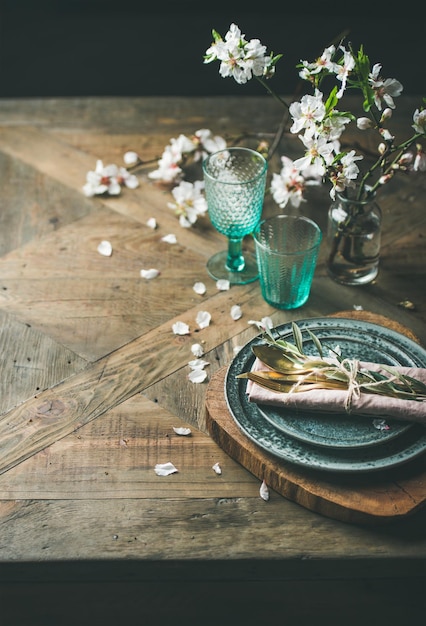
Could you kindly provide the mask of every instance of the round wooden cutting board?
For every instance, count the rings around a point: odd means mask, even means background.
[[[256,445],[240,429],[228,409],[224,393],[224,384],[227,367],[224,367],[211,377],[206,395],[207,429],[214,440],[233,458],[260,480],[265,480],[266,484],[280,494],[308,509],[332,518],[351,523],[362,524],[377,524],[391,522],[416,513],[426,502],[426,455],[389,470],[358,474],[318,471],[298,466],[275,457]],[[345,311],[332,316],[360,319],[388,327],[397,332],[403,333],[411,339],[417,340],[412,332],[384,317],[359,311]]]

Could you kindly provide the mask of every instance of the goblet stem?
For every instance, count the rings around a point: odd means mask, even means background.
[[[229,271],[234,272],[238,272],[243,270],[245,266],[245,260],[242,253],[242,239],[228,238],[228,250],[226,263],[226,267]]]

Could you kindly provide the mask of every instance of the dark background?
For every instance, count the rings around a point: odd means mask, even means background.
[[[360,1],[346,9],[333,2],[257,0],[253,8],[246,7],[250,0],[150,0],[0,0],[0,97],[110,96],[260,94],[265,92],[255,80],[241,87],[232,79],[222,79],[218,73],[218,63],[203,65],[203,56],[212,39],[211,32],[213,27],[224,36],[232,22],[236,23],[248,39],[259,38],[269,51],[285,53],[272,86],[282,94],[293,93],[298,81],[296,65],[301,59],[314,60],[332,40],[345,31],[349,32],[348,40],[356,47],[362,44],[372,63],[382,63],[384,77],[397,78],[404,86],[404,94],[421,94],[426,91],[424,62],[425,21],[408,4],[406,17],[401,3],[396,13],[392,13],[387,3],[381,3],[376,9],[372,2]]]

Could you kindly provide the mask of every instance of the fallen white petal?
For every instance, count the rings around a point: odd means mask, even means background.
[[[220,279],[216,282],[216,286],[218,290],[229,290],[230,288],[230,281],[226,279]]]
[[[172,325],[172,327],[174,334],[179,335],[184,335],[189,334],[189,327],[186,323],[179,321]]]
[[[177,468],[170,462],[162,464],[156,464],[155,469],[155,473],[159,476],[165,476],[178,472]]]
[[[192,431],[191,430],[190,428],[182,427],[173,427],[174,432],[178,435],[185,436],[186,436],[190,435]]]
[[[196,322],[201,329],[208,327],[210,324],[211,318],[211,314],[206,311],[199,311],[196,317]]]
[[[205,381],[207,377],[207,372],[203,369],[197,369],[193,370],[189,373],[188,378],[192,383],[201,383]]]
[[[215,463],[212,467],[213,471],[217,474],[219,475],[222,474],[222,470],[219,464],[220,463]]]
[[[171,244],[175,244],[177,243],[177,239],[175,235],[173,234],[169,234],[161,238],[162,241]]]
[[[157,228],[157,223],[156,219],[152,217],[148,219],[147,223],[146,223],[149,228],[153,229],[153,230]]]
[[[143,269],[139,272],[141,277],[149,280],[157,277],[160,273],[160,271],[154,268],[152,268],[147,270]]]
[[[268,487],[267,486],[265,482],[265,480],[263,480],[263,481],[260,488],[260,496],[263,500],[268,501],[270,496]]]
[[[201,359],[196,359],[194,360],[193,360],[188,363],[189,367],[193,370],[199,369],[203,369],[210,364],[206,361]]]
[[[390,428],[388,424],[386,423],[385,419],[374,419],[373,422],[373,426],[378,430],[383,431],[390,430]]]
[[[112,252],[112,246],[110,242],[105,240],[98,245],[97,250],[101,255],[106,256],[111,256]]]
[[[200,295],[204,295],[206,292],[206,287],[204,283],[200,282],[196,282],[193,287],[194,292]]]
[[[362,311],[363,310],[363,306],[361,305],[353,305],[353,309],[358,311]]]
[[[196,343],[191,346],[191,351],[194,356],[198,358],[202,357],[204,353],[204,350],[200,343]]]
[[[242,310],[240,306],[238,305],[233,305],[231,308],[231,313],[230,311],[231,317],[234,321],[235,321],[241,318],[242,316]]]
[[[267,329],[272,329],[273,327],[273,323],[271,318],[269,317],[263,317],[261,321],[254,320],[250,320],[249,319],[248,324],[252,325],[256,325],[258,328],[262,330]]]

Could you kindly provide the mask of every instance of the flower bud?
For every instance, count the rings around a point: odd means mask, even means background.
[[[383,155],[386,151],[387,148],[385,144],[384,143],[380,143],[378,147],[378,151],[380,155]]]
[[[383,122],[391,118],[392,114],[392,109],[388,108],[386,108],[383,112],[381,117],[380,122]]]
[[[413,167],[414,171],[426,171],[426,153],[420,150],[416,155]]]
[[[413,160],[414,157],[412,152],[407,152],[403,154],[398,161],[399,164],[401,165],[405,165],[410,164]]]
[[[129,166],[134,165],[139,162],[139,157],[137,153],[133,151],[127,151],[124,155],[123,159],[125,164]]]
[[[357,119],[357,125],[358,129],[362,130],[366,130],[371,128],[373,127],[373,123],[371,119],[366,117],[361,117]]]
[[[379,131],[381,135],[385,141],[390,141],[394,139],[394,138],[391,134],[387,129],[381,128]]]

